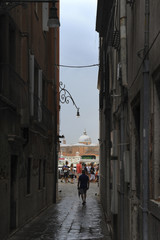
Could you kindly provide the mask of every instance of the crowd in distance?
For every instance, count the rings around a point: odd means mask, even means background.
[[[98,182],[99,180],[99,164],[95,164],[92,162],[87,164],[83,162],[80,161],[80,162],[76,164],[76,168],[75,165],[74,167],[72,162],[70,166],[69,167],[68,162],[67,160],[64,165],[63,165],[61,169],[59,169],[59,177],[61,180],[61,182],[65,182],[66,183],[70,182],[72,185],[77,178],[77,181],[79,177],[82,173],[82,170],[85,170],[85,174],[88,175],[90,183],[91,182]]]

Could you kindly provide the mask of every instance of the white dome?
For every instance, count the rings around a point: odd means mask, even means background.
[[[79,143],[91,143],[91,139],[87,134],[85,130],[83,134],[84,135],[81,135],[79,139]]]

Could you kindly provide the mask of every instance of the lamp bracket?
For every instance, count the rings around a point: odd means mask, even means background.
[[[74,100],[73,99],[73,98],[70,93],[65,87],[65,83],[64,85],[63,82],[60,82],[60,87],[59,85],[60,89],[59,93],[60,97],[60,101],[62,104],[67,103],[65,104],[69,104],[70,100],[71,100],[74,106],[76,107],[77,111],[77,116],[81,116],[79,114],[79,109],[76,104]]]
[[[75,102],[72,97],[69,91],[65,88],[65,84],[62,83],[64,82],[60,82],[60,101],[62,104],[67,103],[65,104],[69,104],[70,100],[71,100],[74,106],[78,109],[77,104],[76,106]]]

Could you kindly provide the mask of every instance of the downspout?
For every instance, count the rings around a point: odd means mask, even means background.
[[[149,101],[150,97],[149,90],[150,92],[149,81],[149,57],[148,53],[149,45],[149,0],[145,0],[145,22],[144,43],[144,58],[145,56],[143,67],[143,118],[143,145],[142,166],[142,201],[143,231],[143,240],[147,240],[148,238],[148,210],[149,190],[149,140]]]
[[[57,69],[56,65],[57,61],[57,29],[55,26],[54,31],[54,86],[54,100],[55,108],[54,125],[54,131],[53,135],[54,137],[53,141],[54,147],[54,168],[55,166],[54,173],[54,188],[53,203],[56,203],[57,199],[58,187],[58,160],[57,145],[58,147],[57,140],[58,140],[57,137],[58,136],[57,131],[58,130],[57,123],[58,118],[57,117],[57,110],[58,112],[57,105],[57,90],[58,92],[57,85]]]
[[[123,159],[124,147],[123,142],[124,144],[124,106],[122,105],[120,121],[120,240],[124,240],[124,170]]]
[[[127,17],[126,12],[126,0],[120,0],[120,48],[120,59],[121,63],[122,77],[122,85],[125,87],[127,87],[128,82],[127,81],[127,33],[126,35],[127,31],[126,22]]]
[[[121,97],[121,101],[122,101],[121,105],[121,109],[120,130],[120,139],[121,143],[120,148],[120,239],[123,240],[124,240],[124,168],[123,159],[124,151],[124,147],[123,143],[125,142],[125,132],[124,127],[125,129],[124,122],[124,108],[125,110],[124,103],[125,105],[124,100],[125,89],[127,86],[127,33],[126,20],[127,16],[126,9],[126,0],[120,0],[120,54],[121,74],[122,80]]]
[[[105,78],[106,83],[105,88],[106,95],[105,102],[106,100],[105,113],[105,122],[106,126],[105,129],[107,130],[106,133],[105,139],[106,139],[105,147],[106,151],[106,177],[105,175],[106,183],[106,189],[107,209],[107,217],[109,222],[111,219],[111,200],[110,179],[110,149],[111,145],[110,143],[111,141],[110,136],[111,128],[110,124],[111,108],[110,100],[109,89],[109,59],[107,55],[105,63],[106,67]]]

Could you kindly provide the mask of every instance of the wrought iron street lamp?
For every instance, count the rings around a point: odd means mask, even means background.
[[[49,11],[49,17],[48,22],[47,24],[49,28],[55,28],[60,27],[60,24],[59,19],[57,15],[56,1],[57,2],[59,1],[57,0],[1,0],[0,5],[0,10],[7,11],[11,10],[11,9],[16,7],[20,5],[24,6],[24,7],[28,6],[25,4],[34,2],[38,3],[51,2],[52,4],[52,6]]]
[[[59,19],[57,15],[57,9],[55,5],[55,4],[57,1],[58,0],[53,0],[53,4],[51,8],[50,9],[48,22],[48,26],[49,28],[53,28],[60,27],[60,24]]]
[[[69,104],[70,100],[71,100],[73,104],[76,108],[77,110],[77,115],[75,116],[80,117],[79,109],[76,104],[74,100],[73,99],[73,98],[68,90],[66,89],[64,84],[62,83],[64,82],[60,82],[60,92],[59,90],[60,97],[60,101],[62,104],[67,103],[65,104]]]

